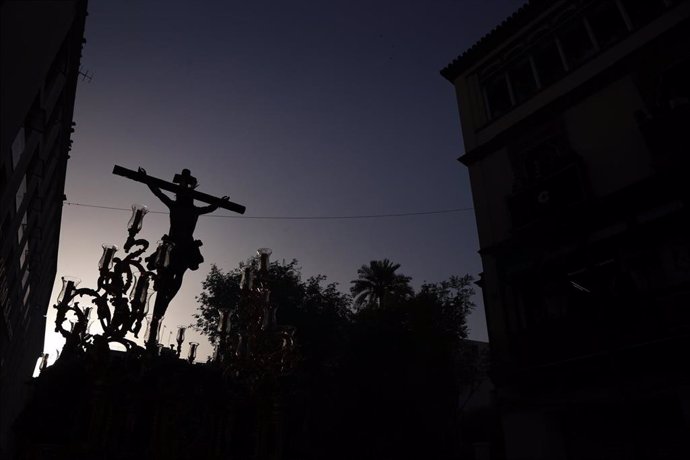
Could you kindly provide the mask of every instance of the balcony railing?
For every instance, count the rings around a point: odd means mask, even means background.
[[[612,297],[609,302],[593,302],[586,311],[573,311],[565,317],[554,320],[545,320],[525,328],[513,335],[512,342],[517,366],[523,368],[557,362],[564,362],[614,350],[639,346],[650,341],[654,342],[680,336],[690,337],[690,315],[686,306],[690,298],[690,284],[684,283],[669,292],[652,292],[638,295],[638,302],[623,301]]]
[[[511,215],[514,228],[519,228],[564,210],[570,206],[585,199],[584,174],[583,168],[579,162],[573,161],[551,174],[508,197],[508,205]]]
[[[664,110],[640,120],[639,128],[649,148],[654,166],[659,170],[665,172],[679,171],[690,166],[690,135],[687,130],[690,125],[690,102],[684,103]]]

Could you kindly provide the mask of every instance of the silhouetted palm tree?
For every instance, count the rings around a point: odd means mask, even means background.
[[[413,294],[413,290],[409,285],[411,278],[404,275],[395,273],[401,264],[393,264],[388,258],[381,261],[373,260],[367,265],[362,265],[357,271],[358,275],[358,279],[351,281],[353,285],[350,290],[356,306],[361,307],[365,305],[373,305],[381,308],[384,303],[384,299],[390,296],[399,297],[405,297]]]

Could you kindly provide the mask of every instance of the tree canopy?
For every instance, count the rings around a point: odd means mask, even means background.
[[[358,278],[352,281],[351,293],[356,307],[373,306],[384,307],[384,302],[396,299],[406,298],[412,295],[413,291],[409,284],[412,278],[395,272],[400,268],[400,264],[394,263],[387,259],[381,261],[377,260],[373,260],[367,265],[363,265],[357,270]]]
[[[273,262],[269,266],[271,299],[278,307],[278,323],[296,326],[295,336],[302,362],[298,369],[303,408],[301,414],[312,422],[307,424],[313,458],[385,458],[408,457],[413,453],[421,458],[446,458],[457,453],[458,414],[461,408],[459,397],[463,387],[476,383],[478,365],[463,352],[463,344],[468,335],[467,316],[474,307],[471,275],[455,276],[437,283],[423,283],[416,291],[410,286],[411,278],[397,272],[400,265],[385,259],[360,266],[351,288],[352,297],[342,293],[322,275],[303,279],[296,259],[288,263]],[[226,273],[213,265],[198,297],[199,309],[196,326],[215,342],[217,332],[218,308],[238,305],[242,266]],[[333,453],[333,445],[342,446],[341,453]]]
[[[326,277],[322,275],[302,279],[301,271],[296,259],[287,263],[273,262],[268,266],[271,294],[271,302],[278,306],[277,319],[279,323],[295,326],[297,331],[297,343],[306,365],[312,367],[333,359],[340,347],[338,341],[344,339],[345,330],[349,325],[351,314],[350,308],[351,300],[349,296],[340,292],[335,283],[328,283]],[[196,320],[196,329],[207,335],[212,343],[216,343],[218,332],[219,310],[223,308],[233,309],[239,302],[241,289],[240,284],[244,267],[251,262],[247,262],[228,272],[224,272],[214,264],[202,285],[203,291],[197,298],[199,305],[198,311],[194,316]]]

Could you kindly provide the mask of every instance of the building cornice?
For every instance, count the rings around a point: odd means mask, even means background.
[[[508,39],[512,38],[521,29],[530,22],[554,4],[553,0],[529,0],[501,23],[455,59],[447,66],[440,71],[441,75],[450,82],[453,83],[457,77]]]

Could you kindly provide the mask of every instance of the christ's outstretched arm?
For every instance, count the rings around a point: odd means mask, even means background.
[[[173,205],[173,200],[165,194],[157,187],[148,183],[146,184],[152,192],[156,196],[170,209]],[[146,174],[145,168],[138,167],[138,172]]]
[[[196,209],[199,215],[204,214],[210,213],[218,209],[219,205],[217,204],[211,204],[211,205],[200,207],[196,207]],[[230,197],[226,196],[224,196],[220,199],[223,200],[228,201]]]

